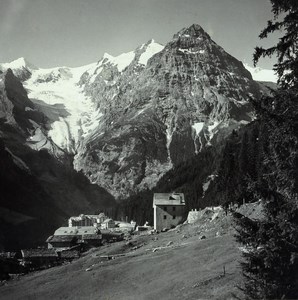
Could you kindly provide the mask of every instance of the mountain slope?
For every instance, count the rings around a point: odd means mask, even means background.
[[[84,175],[75,171],[72,164],[73,157],[55,144],[47,134],[48,130],[48,119],[28,97],[26,92],[19,80],[14,75],[10,69],[0,75],[0,158],[1,170],[0,174],[1,188],[0,213],[0,248],[11,249],[17,249],[21,247],[32,247],[44,241],[53,229],[64,224],[69,216],[85,212],[93,213],[114,206],[114,198],[103,189],[96,185],[92,185]],[[38,135],[39,139],[31,138]],[[37,152],[37,148],[42,149]]]
[[[181,31],[159,52],[149,59],[146,66],[140,65],[136,58],[120,74],[115,66],[104,62],[101,72],[91,81],[86,75],[81,83],[85,85],[85,92],[90,95],[102,113],[98,126],[83,140],[74,161],[76,169],[81,170],[89,176],[90,180],[103,186],[119,199],[147,188],[152,188],[166,171],[193,156],[207,146],[225,137],[234,129],[250,121],[252,117],[252,110],[248,101],[248,95],[258,98],[260,94],[259,86],[253,81],[249,72],[244,68],[243,64],[228,54],[209,37],[199,25],[194,25]]]
[[[40,69],[33,67],[22,59],[10,64],[18,74],[27,70],[28,76],[21,76],[30,98],[47,119],[46,135],[38,130],[32,131],[28,144],[35,149],[48,148],[50,152],[56,152],[44,141],[51,140],[63,153],[53,153],[57,156],[67,153],[74,156],[74,167],[87,175],[90,181],[103,187],[119,199],[155,186],[159,179],[169,170],[192,157],[211,145],[215,146],[235,129],[251,121],[253,117],[252,109],[248,101],[248,96],[258,98],[264,88],[253,81],[251,75],[240,62],[227,53],[211,39],[209,35],[198,25],[192,25],[176,34],[170,42],[163,46],[151,40],[132,51],[115,57],[106,54],[96,63],[77,68],[66,68]]]

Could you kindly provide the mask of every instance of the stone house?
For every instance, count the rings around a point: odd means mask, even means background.
[[[25,266],[29,266],[30,269],[36,269],[47,266],[45,267],[56,265],[58,261],[58,255],[54,249],[30,249],[26,250],[21,250],[22,258],[22,264]]]
[[[164,229],[169,229],[175,227],[183,221],[184,214],[185,210],[185,201],[183,193],[155,193],[153,198],[154,220],[154,229],[160,231]]]
[[[115,224],[114,220],[110,219],[108,219],[104,220],[101,224],[101,229],[108,229],[115,228]]]
[[[78,238],[76,235],[51,235],[46,241],[46,242],[48,245],[48,249],[52,249],[53,248],[59,250],[67,249],[72,247],[76,245]]]
[[[69,250],[65,250],[58,252],[59,259],[65,261],[73,261],[71,260],[76,259],[80,257],[80,251],[77,249],[67,249]]]
[[[115,232],[108,230],[101,230],[102,238],[103,243],[108,242],[113,242],[122,241],[124,238],[124,233],[122,232]]]
[[[100,234],[83,234],[80,241],[78,241],[86,247],[86,248],[95,247],[99,247],[102,243],[102,235]]]
[[[92,226],[84,226],[80,227],[61,227],[56,230],[53,235],[48,238],[46,242],[48,243],[48,249],[56,249],[59,251],[71,248],[77,245],[81,245],[87,248],[90,247],[96,247],[101,245],[102,235],[98,227]]]

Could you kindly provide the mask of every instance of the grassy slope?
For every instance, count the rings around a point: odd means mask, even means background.
[[[234,240],[229,216],[223,219],[222,217],[211,220],[210,215],[206,214],[201,221],[195,224],[183,225],[172,231],[152,236],[135,236],[131,241],[131,245],[127,245],[125,241],[107,245],[91,251],[80,259],[66,265],[30,274],[18,280],[12,281],[0,288],[1,299],[138,299],[234,299],[242,296],[236,286],[241,283],[239,264],[240,252]],[[100,255],[126,253],[112,260],[104,260]],[[171,241],[171,245],[153,252],[153,248],[166,246]],[[208,238],[201,240],[200,237],[203,233]],[[223,269],[225,265],[227,275],[223,276]],[[132,250],[136,246],[141,246],[136,250]],[[85,270],[91,267],[90,271]]]

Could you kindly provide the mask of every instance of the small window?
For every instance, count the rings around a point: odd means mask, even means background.
[[[173,215],[173,219],[176,219],[176,217],[177,216]]]
[[[173,211],[176,211],[176,207],[174,205],[173,207]]]
[[[167,216],[165,214],[163,218],[166,219],[167,219]]]

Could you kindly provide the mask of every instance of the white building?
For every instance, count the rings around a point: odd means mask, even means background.
[[[68,225],[69,227],[73,227],[92,226],[97,225],[98,227],[102,223],[108,218],[104,213],[101,213],[97,215],[87,215],[81,214],[80,216],[76,216],[70,217],[68,221]]]
[[[154,229],[159,231],[163,229],[169,229],[175,227],[182,222],[184,216],[185,206],[185,201],[183,193],[155,193],[153,201],[154,217]]]

